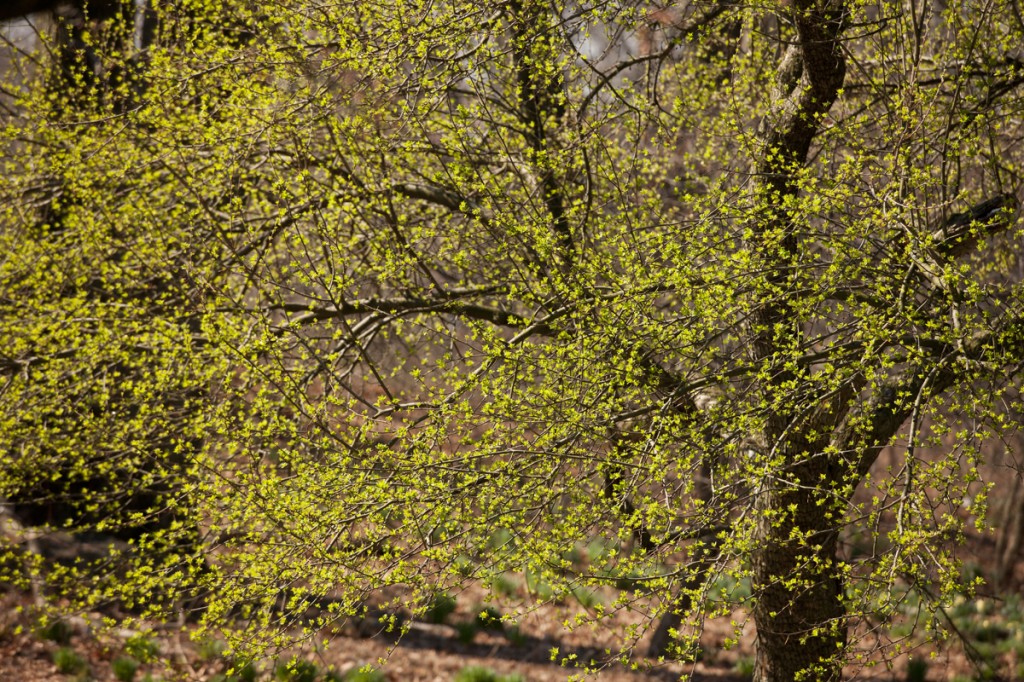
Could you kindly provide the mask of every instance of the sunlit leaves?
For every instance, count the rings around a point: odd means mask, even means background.
[[[163,2],[151,44],[134,46],[125,17],[88,25],[97,61],[54,90],[58,57],[36,44],[2,123],[5,177],[0,284],[3,395],[0,453],[8,498],[61,478],[64,493],[97,476],[112,483],[79,499],[90,529],[171,519],[133,539],[125,581],[82,598],[145,601],[163,585],[208,595],[204,619],[211,628],[242,617],[247,645],[284,644],[288,627],[317,599],[331,600],[325,620],[359,612],[372,592],[417,610],[439,589],[506,572],[525,572],[540,600],[598,588],[615,594],[594,618],[656,595],[663,611],[689,593],[691,636],[703,616],[758,598],[740,588],[768,535],[791,547],[806,567],[774,579],[795,594],[835,575],[848,582],[843,604],[851,614],[891,611],[893,586],[934,583],[940,602],[955,587],[956,561],[940,548],[963,533],[962,508],[980,524],[985,508],[978,442],[1013,428],[998,406],[1022,350],[1017,252],[1001,221],[965,226],[976,245],[956,259],[937,248],[942,226],[982,200],[1016,190],[1020,176],[1020,32],[1004,2],[977,15],[963,3],[916,19],[912,9],[852,2],[840,43],[848,68],[831,109],[813,114],[816,135],[805,160],[765,133],[792,112],[785,100],[808,87],[779,66],[796,36],[788,14],[753,5],[605,3],[321,3],[290,0],[273,4]],[[124,482],[160,494],[146,509],[113,510]],[[825,556],[821,528],[842,536],[840,556]],[[578,544],[599,541],[601,550],[567,557]],[[821,526],[793,520],[807,507]]]

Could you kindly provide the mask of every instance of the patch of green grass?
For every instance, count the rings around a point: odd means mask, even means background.
[[[518,674],[501,675],[492,669],[482,666],[469,666],[459,671],[454,678],[452,682],[524,682],[524,677]]]
[[[132,682],[141,664],[139,661],[134,658],[126,656],[115,658],[111,663],[112,670],[116,679],[120,682]]]
[[[227,672],[215,675],[208,680],[208,682],[255,682],[257,675],[256,671],[252,664],[247,664],[232,669]]]
[[[501,612],[495,607],[489,605],[487,606],[481,606],[476,609],[476,615],[474,621],[478,628],[484,630],[499,630],[503,629]]]
[[[1003,601],[984,597],[972,598],[959,598],[946,611],[958,630],[967,637],[973,650],[978,654],[977,669],[973,676],[974,680],[1002,679],[1003,675],[1011,675],[1014,671],[1005,668],[1006,656],[1019,660],[1024,651],[1024,616],[1022,612],[1020,598],[1016,595],[1010,595]]]
[[[137,634],[128,638],[125,643],[124,650],[127,655],[140,661],[146,663],[153,662],[158,657],[159,651],[158,645],[149,637],[143,634]]]
[[[751,656],[743,656],[738,659],[735,664],[733,669],[737,674],[745,679],[753,679],[755,668],[755,659]]]
[[[1024,660],[1024,633],[1019,628],[1014,636],[1000,643],[999,649],[1003,653],[1011,654],[1017,660]],[[1023,627],[1018,624],[1018,628]]]
[[[316,682],[319,672],[317,666],[310,661],[294,658],[286,664],[279,666],[275,671],[275,677],[281,682]]]
[[[521,631],[519,624],[513,624],[505,627],[505,635],[509,642],[516,646],[520,646],[526,643],[527,638]]]
[[[87,668],[87,664],[84,658],[74,650],[68,647],[62,647],[53,652],[52,659],[57,669],[61,674],[70,675],[84,673]]]
[[[501,574],[493,577],[490,581],[490,587],[493,592],[497,594],[510,597],[514,597],[518,594],[519,586],[518,582],[506,574]]]
[[[239,664],[235,663],[227,673],[225,673],[223,682],[256,682],[257,674],[255,667],[252,663]]]
[[[965,584],[975,583],[979,579],[984,580],[985,575],[985,571],[981,564],[975,561],[968,560],[964,562],[961,572]]]
[[[453,568],[458,575],[465,577],[471,577],[475,574],[477,566],[473,559],[467,555],[461,554],[453,561]]]
[[[427,606],[424,615],[425,621],[436,624],[442,624],[446,622],[448,618],[456,609],[456,598],[446,592],[442,592],[433,596],[431,601]]]
[[[382,671],[368,666],[364,666],[359,668],[354,668],[350,670],[340,679],[344,682],[386,682],[386,676]]]
[[[992,661],[984,661],[977,666],[974,678],[974,682],[995,682],[1005,679],[999,675],[998,667]]]
[[[1000,608],[1000,612],[1003,617],[1010,621],[1017,622],[1024,622],[1024,603],[1020,595],[1014,594],[1006,595]]]
[[[457,633],[457,637],[460,642],[467,643],[472,643],[479,631],[479,627],[475,621],[468,621],[466,622],[459,622],[454,625]]]
[[[63,646],[67,646],[70,642],[73,632],[73,628],[65,621],[61,619],[48,620],[44,618],[37,627],[35,633],[41,639],[47,641],[51,641]]]
[[[595,589],[584,587],[586,586],[578,585],[572,588],[572,595],[578,603],[586,609],[592,609],[604,602]]]

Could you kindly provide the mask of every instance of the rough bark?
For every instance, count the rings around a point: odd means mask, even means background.
[[[824,456],[810,453],[816,449],[809,444],[802,453],[793,452],[789,459],[797,461],[789,469],[787,479],[767,483],[757,496],[755,509],[759,519],[759,538],[762,548],[755,552],[753,564],[757,600],[754,615],[757,626],[757,655],[755,679],[762,682],[804,679],[830,680],[839,678],[837,659],[846,643],[845,609],[842,602],[843,584],[835,569],[837,511],[833,502],[826,502],[817,486],[827,473],[828,461]]]

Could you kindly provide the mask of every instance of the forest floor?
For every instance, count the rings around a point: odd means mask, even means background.
[[[284,682],[491,682],[565,682],[577,671],[552,661],[552,650],[558,648],[558,658],[575,655],[580,659],[601,655],[612,640],[586,628],[571,632],[564,630],[559,609],[545,606],[522,618],[513,638],[505,631],[477,630],[469,638],[460,624],[473,615],[461,605],[444,624],[414,623],[401,638],[368,629],[348,628],[331,638],[328,646],[304,654],[305,673],[285,674],[281,662],[262,662],[247,676],[232,675],[231,661],[221,640],[191,641],[188,628],[162,628],[144,640],[153,662],[139,664],[148,657],[135,636],[122,630],[97,634],[83,618],[70,619],[65,629],[39,629],[29,595],[9,591],[0,598],[0,682],[151,682],[181,680],[192,682],[243,682],[273,680]],[[884,665],[850,674],[848,679],[925,681],[1017,680],[1024,669],[1017,656],[1024,653],[1024,628],[1000,615],[998,602],[979,600],[964,604],[958,624],[990,641],[1009,641],[1020,645],[991,649],[989,669],[971,663],[962,644],[920,648],[912,652],[919,663],[909,665],[906,654]],[[751,627],[744,628],[739,644],[727,650],[723,644],[733,633],[728,621],[711,621],[702,636],[703,659],[695,665],[634,659],[628,667],[618,662],[603,669],[597,679],[604,682],[669,682],[687,677],[694,682],[739,682],[750,679],[753,656]],[[365,665],[379,669],[374,674],[358,673]]]
[[[515,625],[484,626],[477,617],[485,603],[506,614],[521,611],[527,600],[523,582],[510,579],[504,603],[492,592],[472,583],[452,597],[445,611],[433,614],[432,622],[409,621],[402,637],[384,631],[377,620],[350,622],[315,636],[320,645],[298,651],[302,671],[285,672],[294,652],[282,652],[277,658],[260,661],[250,671],[236,672],[226,644],[217,638],[196,636],[196,627],[149,623],[150,633],[95,627],[104,618],[100,613],[65,618],[59,626],[42,627],[32,596],[0,583],[0,682],[327,682],[564,682],[581,670],[559,664],[559,660],[609,660],[630,627],[642,627],[648,606],[641,600],[606,617],[600,628],[585,626],[569,629],[564,625],[586,609],[575,600],[539,605],[517,616]],[[1024,562],[1020,562],[1010,584],[999,594],[984,586],[974,598],[961,598],[938,613],[938,623],[952,636],[940,645],[924,644],[927,635],[916,606],[908,599],[901,617],[886,623],[860,624],[851,635],[872,666],[848,670],[847,679],[922,682],[1024,681],[1024,598],[1019,588],[1024,582]],[[697,664],[648,660],[639,655],[606,665],[596,678],[602,682],[668,682],[685,678],[695,682],[740,682],[751,679],[754,656],[753,628],[742,608],[726,617],[705,622],[700,641],[702,656]],[[989,539],[972,537],[965,548],[964,566],[982,567],[991,551]],[[905,651],[885,662],[870,653],[882,639],[900,644]],[[634,649],[644,652],[649,633]]]
[[[309,671],[316,667],[317,675],[306,678],[277,671],[288,656],[256,665],[255,680],[305,681],[354,680],[360,682],[451,682],[462,679],[471,682],[564,682],[579,671],[552,660],[552,649],[558,649],[558,659],[575,656],[579,659],[602,657],[611,639],[587,629],[567,633],[561,624],[559,608],[539,608],[521,619],[514,635],[500,630],[475,629],[469,637],[463,624],[471,621],[472,613],[461,606],[442,624],[414,622],[400,638],[371,627],[347,628],[331,637],[328,646],[303,654]],[[52,633],[36,626],[30,595],[9,592],[0,601],[0,682],[114,681],[128,677],[121,659],[130,658],[132,633],[115,631],[98,634],[83,618],[73,618],[65,632]],[[150,636],[158,651],[152,664],[142,664],[131,678],[137,682],[183,679],[192,682],[228,682],[232,665],[221,640],[192,641],[187,628],[161,630]],[[689,675],[692,681],[739,682],[750,678],[743,667],[753,661],[749,643],[742,642],[733,651],[717,653],[712,659],[693,665],[646,661],[638,657],[630,667],[617,662],[604,668],[598,678],[604,682],[668,682]],[[731,630],[726,622],[709,628],[703,639],[718,646],[705,648],[718,652]],[[375,676],[355,674],[366,665],[380,670]],[[465,669],[473,667],[493,671],[493,678],[477,670],[475,678]]]

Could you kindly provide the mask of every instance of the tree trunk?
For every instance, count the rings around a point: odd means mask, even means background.
[[[820,455],[800,464],[791,481],[770,482],[757,495],[755,508],[759,521],[757,540],[760,550],[754,553],[753,584],[756,601],[754,616],[757,632],[755,682],[792,682],[796,680],[839,680],[840,674],[839,657],[846,643],[845,609],[842,602],[843,582],[835,569],[837,531],[828,520],[832,506],[814,486],[820,482],[826,459]]]
[[[997,564],[995,572],[995,584],[1005,590],[1011,588],[1020,547],[1024,538],[1024,488],[1021,484],[1021,477],[1014,477],[1014,485],[1012,493],[1006,497],[1001,510],[1001,518],[995,551]]]
[[[754,495],[758,525],[751,551],[757,637],[756,682],[792,682],[796,680],[838,680],[840,671],[839,658],[847,638],[842,579],[835,568],[836,520],[843,517],[834,500],[818,490],[832,480],[824,443],[800,435],[813,427],[783,407],[769,418],[763,444],[768,451],[787,453],[785,470],[764,477]],[[812,0],[796,0],[786,5],[796,33],[777,68],[770,112],[761,121],[758,132],[763,149],[754,190],[760,213],[753,226],[753,247],[763,261],[770,283],[780,292],[800,292],[804,285],[799,281],[802,222],[789,213],[787,200],[801,193],[795,177],[806,162],[820,125],[843,87],[846,69],[840,39],[847,13],[845,2],[819,3]],[[767,297],[752,314],[751,360],[764,364],[765,392],[785,404],[786,384],[794,377],[783,359],[790,348],[800,348],[802,329],[790,294]]]

